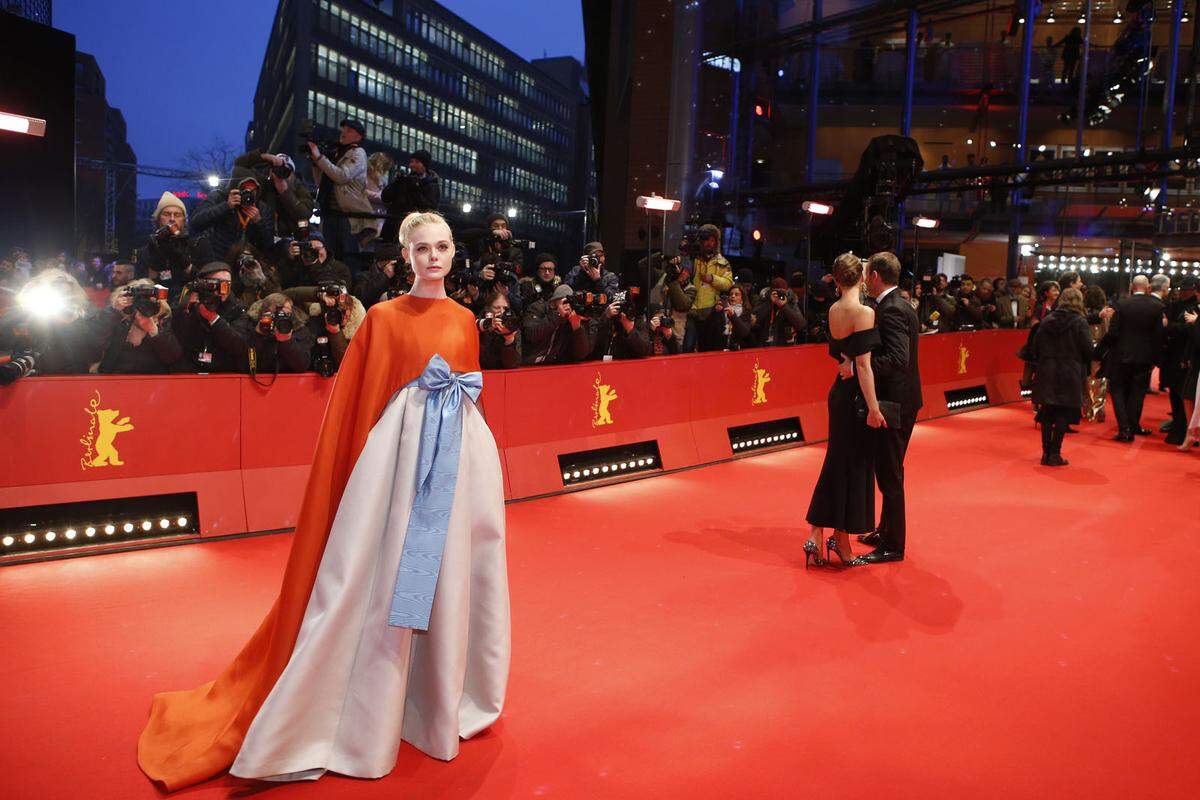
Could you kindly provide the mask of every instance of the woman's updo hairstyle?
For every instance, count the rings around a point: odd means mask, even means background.
[[[860,258],[849,251],[837,257],[834,262],[832,272],[834,279],[838,286],[846,288],[858,285],[863,281],[863,264]]]
[[[435,212],[414,212],[407,215],[401,223],[399,230],[399,240],[402,247],[407,248],[411,242],[413,233],[419,228],[426,225],[441,224],[449,228],[448,224],[442,216]]]

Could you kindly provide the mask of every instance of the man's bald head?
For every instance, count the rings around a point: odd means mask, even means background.
[[[1132,279],[1131,288],[1134,291],[1138,291],[1145,292],[1149,290],[1150,282],[1146,275],[1137,275]]]

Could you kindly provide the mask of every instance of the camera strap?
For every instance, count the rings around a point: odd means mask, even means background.
[[[274,364],[274,370],[271,381],[267,382],[259,380],[257,373],[257,350],[255,346],[251,345],[247,349],[248,369],[251,378],[256,384],[265,388],[270,388],[277,380],[279,373],[279,358],[277,352]]]

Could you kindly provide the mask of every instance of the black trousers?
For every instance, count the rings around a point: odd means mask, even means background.
[[[905,548],[906,530],[904,481],[904,461],[917,416],[915,412],[902,415],[900,428],[887,428],[878,432],[875,467],[876,479],[882,498],[882,509],[877,529],[880,539],[880,548],[890,552],[903,552]]]
[[[1119,431],[1131,434],[1141,427],[1141,419],[1145,396],[1149,390],[1153,365],[1145,364],[1117,364],[1110,377],[1110,394],[1113,400]]]
[[[1169,386],[1169,395],[1171,414],[1171,423],[1167,433],[1166,442],[1170,444],[1182,444],[1185,438],[1187,430],[1187,424],[1189,420],[1184,403],[1183,392],[1183,384],[1185,380],[1185,375],[1172,375]]]

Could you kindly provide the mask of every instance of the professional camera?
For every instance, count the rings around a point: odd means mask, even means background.
[[[288,334],[293,332],[294,325],[294,321],[291,313],[281,307],[273,312],[264,313],[260,318],[259,323],[259,330],[265,334],[273,333]]]
[[[296,243],[299,245],[299,254],[301,261],[310,265],[315,263],[318,259],[318,254],[316,249],[312,242],[307,240],[300,240]]]
[[[582,291],[577,291],[566,299],[568,304],[577,314],[584,315],[590,312],[595,313],[601,311],[610,304],[609,296],[603,293],[597,293]]]
[[[255,189],[238,189],[240,198],[239,205],[244,206],[254,206],[257,202],[257,194]]]
[[[313,370],[323,377],[329,378],[336,372],[337,366],[333,357],[328,336],[322,335],[317,338],[314,345],[312,362]]]
[[[616,304],[623,315],[631,319],[636,315],[636,310],[639,302],[642,296],[640,287],[635,286],[616,292],[609,300],[609,304]]]
[[[675,319],[665,306],[659,306],[652,309],[651,317],[658,316],[660,327],[670,330],[674,330]]]
[[[332,298],[336,301],[346,292],[345,287],[338,283],[334,282],[325,282],[318,285],[317,290],[319,294]],[[345,317],[343,310],[336,304],[332,307],[324,309],[324,318],[326,323],[334,326],[338,326],[342,325]]]
[[[694,232],[689,232],[682,235],[679,247],[679,256],[687,258],[696,259],[703,257],[703,248],[701,240],[698,233]],[[678,267],[677,265],[675,275],[678,276]]]
[[[788,299],[788,290],[774,288],[770,290],[771,298],[786,302]]]
[[[306,118],[301,121],[297,134],[302,143],[312,142],[316,144],[321,154],[331,160],[335,160],[338,147],[337,141],[320,138],[316,133],[316,126],[314,121]]]
[[[168,288],[160,285],[150,285],[140,284],[133,286],[125,286],[122,291],[124,295],[132,297],[133,303],[128,313],[135,311],[145,317],[154,317],[160,312],[160,301],[168,300],[169,292]]]
[[[586,264],[588,268],[595,269],[602,269],[602,264],[600,258],[594,254],[586,254],[581,258]]]
[[[506,308],[500,315],[495,315],[489,312],[477,320],[477,325],[480,331],[485,332],[491,332],[497,324],[512,332],[518,330],[520,323],[520,317],[510,308]]]
[[[408,288],[398,285],[393,285],[388,287],[385,293],[386,300],[390,300],[405,295],[409,292]]]
[[[514,238],[505,239],[499,235],[497,231],[489,231],[485,236],[484,243],[485,247],[492,248],[505,246],[521,250],[532,250],[536,248],[536,242],[531,240],[518,239]]]
[[[276,165],[273,164],[270,168],[270,173],[275,176],[285,180],[292,176],[293,171],[290,165],[285,161],[284,163]]]
[[[155,230],[152,237],[161,245],[168,245],[176,247],[185,247],[189,240],[189,235],[185,232],[177,232],[171,225],[164,225]]]
[[[26,351],[12,356],[0,356],[0,386],[6,386],[21,378],[26,377],[35,372],[37,356],[34,352]]]
[[[200,302],[211,311],[216,311],[225,300],[231,295],[231,281],[227,280],[210,278],[201,278],[192,282],[189,290],[197,293]]]

